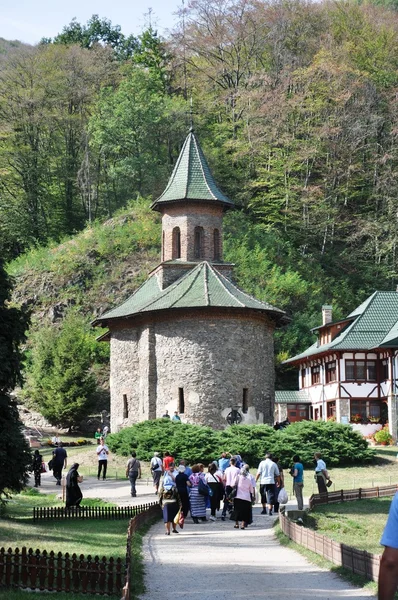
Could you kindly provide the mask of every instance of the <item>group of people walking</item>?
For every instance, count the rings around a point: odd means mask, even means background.
[[[222,508],[221,519],[225,521],[227,517],[234,522],[234,527],[244,529],[252,523],[252,507],[256,499],[256,481],[260,478],[260,491],[263,508],[262,515],[267,513],[266,507],[270,508],[268,514],[272,514],[272,509],[277,506],[277,490],[281,487],[283,480],[282,470],[278,468],[277,460],[267,453],[265,460],[260,463],[255,478],[250,472],[249,466],[243,462],[241,456],[222,453],[220,459],[209,464],[205,473],[205,466],[201,463],[190,466],[182,459],[176,467],[175,459],[166,451],[162,459],[156,451],[151,460],[151,471],[156,492],[163,512],[166,534],[178,533],[177,524],[181,524],[190,513],[194,524],[198,524],[202,521],[207,521],[206,510],[210,507],[210,520],[215,522],[217,513]]]
[[[176,460],[166,451],[162,459],[156,451],[151,460],[151,470],[154,484],[163,512],[166,533],[178,533],[177,524],[182,521],[190,514],[194,524],[207,520],[206,509],[210,507],[210,521],[216,521],[216,512],[222,509],[221,520],[228,518],[235,522],[234,527],[244,529],[252,523],[252,507],[256,499],[256,483],[260,483],[261,514],[270,516],[278,512],[280,503],[285,504],[287,500],[284,472],[278,458],[268,452],[258,466],[255,477],[250,472],[249,465],[245,464],[240,455],[233,456],[228,453],[222,453],[220,459],[209,464],[206,472],[203,463],[196,464],[191,467],[182,459],[176,467]],[[293,490],[296,497],[298,510],[303,510],[304,469],[300,456],[295,454],[289,473],[293,479]],[[320,453],[315,453],[315,476],[319,493],[326,493],[331,481],[324,462]]]

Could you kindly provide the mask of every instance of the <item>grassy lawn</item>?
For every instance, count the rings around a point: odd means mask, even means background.
[[[125,551],[126,535],[128,520],[112,521],[83,520],[77,521],[45,520],[34,523],[32,519],[32,512],[33,506],[62,506],[62,503],[57,500],[55,495],[43,495],[31,492],[14,496],[1,513],[0,526],[0,534],[1,546],[7,547],[24,547],[50,551],[75,553],[93,556],[97,555],[124,559]],[[86,500],[85,505],[106,505],[98,500]]]
[[[392,498],[376,498],[330,505],[317,506],[315,510],[311,511],[305,521],[305,526],[310,528],[336,541],[376,554],[382,553],[383,548],[380,544],[380,540],[386,521]]]
[[[54,593],[46,592],[34,592],[33,594],[26,591],[20,590],[4,589],[0,589],[0,600],[27,600],[30,598],[34,598],[34,600],[48,600],[53,597],[54,597]],[[58,593],[57,591],[56,596],[57,600],[86,600],[91,597],[93,598],[98,597],[91,594],[76,594],[71,592],[69,593]],[[118,598],[118,596],[111,596],[111,598]]]
[[[69,466],[76,462],[79,463],[79,473],[87,477],[92,476],[96,476],[98,463],[96,453],[97,443],[94,443],[94,439],[83,437],[84,439],[88,439],[92,444],[81,446],[66,447],[68,464]],[[125,479],[125,473],[128,457],[122,457],[110,452],[108,458],[107,478]],[[38,450],[46,463],[51,459],[53,448],[45,445]],[[151,478],[150,468],[149,463],[141,461],[143,478]],[[66,434],[59,437],[64,441],[76,441],[83,438],[81,436],[77,436]]]
[[[330,490],[353,489],[380,486],[398,483],[398,463],[397,458],[398,450],[398,446],[392,446],[384,447],[380,446],[375,448],[375,463],[363,466],[356,466],[354,462],[351,466],[328,468],[333,484]],[[313,477],[313,470],[304,469],[304,495],[309,496],[313,493],[318,493],[316,484]],[[292,492],[292,479],[289,474],[285,470],[285,483],[288,491]]]

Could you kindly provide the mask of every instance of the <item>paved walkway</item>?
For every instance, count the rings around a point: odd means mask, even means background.
[[[83,495],[83,506],[84,504],[84,498],[99,498],[116,504],[122,506],[140,504],[150,502],[157,501],[157,497],[154,492],[154,488],[152,483],[152,479],[142,479],[137,481],[137,497],[132,498],[130,484],[128,479],[112,479],[110,478],[105,481],[102,480],[98,481],[96,477],[85,477],[83,482],[80,485]],[[41,493],[61,493],[62,489],[57,485],[52,473],[52,471],[41,475],[41,485],[39,489]],[[34,476],[30,477],[29,485],[33,486],[34,482]],[[64,470],[64,476],[68,470]]]
[[[221,521],[193,524],[189,517],[183,530],[178,534],[164,535],[164,527],[162,522],[155,524],[144,538],[144,560],[146,591],[140,600],[171,600],[188,597],[192,600],[222,600],[260,598],[271,600],[282,600],[291,597],[295,600],[330,600],[340,598],[363,600],[374,596],[370,593],[355,588],[328,571],[315,566],[296,552],[280,545],[274,535],[272,524],[276,518],[260,515],[261,507],[255,506],[254,511],[254,522],[247,530],[235,530],[231,521]],[[100,482],[94,477],[87,477],[81,485],[84,498],[100,498],[122,506],[140,504],[157,500],[150,480],[137,480],[137,498],[131,498],[129,480],[108,479]],[[51,472],[42,475],[41,493],[60,493],[60,487],[56,486]],[[293,497],[288,506],[295,509],[296,505]]]
[[[141,600],[174,600],[178,598],[189,598],[193,600],[221,600],[263,598],[270,600],[279,600],[291,598],[295,600],[324,600],[340,598],[365,600],[374,595],[355,588],[328,571],[315,566],[293,550],[280,546],[274,535],[272,526],[275,517],[260,515],[260,507],[254,507],[254,523],[246,530],[234,529],[231,521],[221,521],[193,524],[189,518],[183,530],[177,535],[165,536],[163,523],[155,524],[144,539],[144,548],[146,593],[141,596]]]

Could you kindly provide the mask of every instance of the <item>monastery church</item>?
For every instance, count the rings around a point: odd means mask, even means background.
[[[289,321],[283,311],[267,303],[258,300],[239,289],[233,282],[233,265],[223,261],[223,213],[234,205],[217,187],[195,133],[190,129],[165,191],[152,205],[153,210],[160,211],[162,219],[162,239],[161,262],[149,275],[144,284],[123,303],[94,321],[94,325],[109,328],[101,340],[110,342],[111,432],[141,421],[162,417],[167,409],[170,415],[177,410],[183,422],[206,425],[220,430],[232,422],[247,424],[274,423],[274,360],[273,331]]]

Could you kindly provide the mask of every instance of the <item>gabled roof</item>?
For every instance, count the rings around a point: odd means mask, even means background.
[[[166,188],[160,197],[155,200],[152,205],[153,209],[159,210],[159,205],[177,202],[188,201],[195,201],[218,202],[223,204],[228,207],[232,207],[233,203],[229,198],[220,191],[216,184],[199,143],[194,133],[193,129],[191,129],[186,139]]]
[[[107,326],[108,322],[113,320],[150,312],[174,309],[221,307],[235,309],[246,308],[268,313],[279,322],[287,322],[288,319],[283,311],[267,303],[258,301],[235,286],[230,281],[217,271],[207,262],[202,262],[164,290],[160,289],[156,275],[152,275],[134,294],[118,307],[106,313],[94,321],[93,325]]]
[[[314,344],[303,352],[289,359],[283,363],[296,362],[328,351],[341,350],[369,350],[381,347],[398,347],[398,293],[394,291],[376,291],[350,314],[346,319],[354,319],[330,343],[322,345]]]

